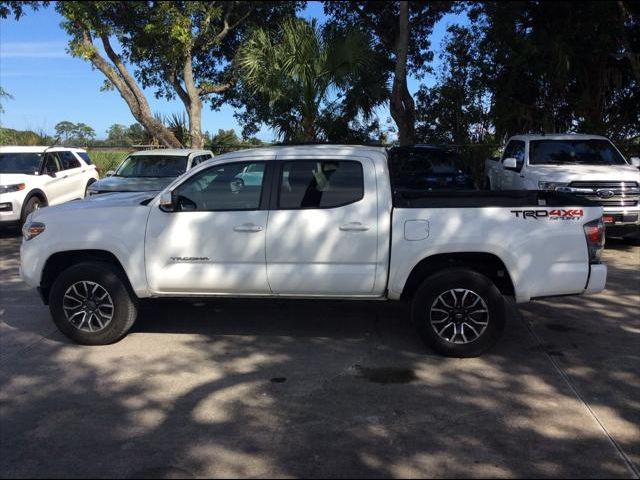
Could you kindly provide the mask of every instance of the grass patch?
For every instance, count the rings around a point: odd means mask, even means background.
[[[97,150],[89,148],[88,153],[96,167],[101,177],[105,175],[107,171],[115,169],[124,159],[129,152],[128,150],[103,150],[99,149]]]

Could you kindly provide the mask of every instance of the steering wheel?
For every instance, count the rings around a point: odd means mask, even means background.
[[[230,183],[230,189],[233,194],[237,194],[241,192],[244,188],[245,187],[245,183],[243,179],[241,178],[234,178]]]
[[[197,204],[192,200],[187,197],[180,195],[179,195],[177,200],[177,204],[179,208],[181,211],[185,211],[196,210],[197,208]]]

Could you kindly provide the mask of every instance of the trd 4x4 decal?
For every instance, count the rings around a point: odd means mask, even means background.
[[[511,210],[511,213],[515,214],[516,218],[528,219],[529,218],[535,219],[542,218],[548,218],[551,220],[580,220],[583,216],[585,212],[581,209],[555,209],[553,210]]]

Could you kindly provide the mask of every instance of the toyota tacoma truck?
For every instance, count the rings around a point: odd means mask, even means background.
[[[487,160],[485,166],[485,186],[492,190],[548,190],[569,193],[594,201],[603,207],[607,234],[622,236],[640,231],[640,172],[638,168],[640,162],[635,157],[630,165],[615,146],[606,137],[574,134],[560,135],[553,135],[520,135],[512,137],[507,143],[501,160]]]
[[[478,356],[496,342],[506,321],[505,296],[522,303],[544,296],[594,294],[605,288],[607,268],[600,260],[605,238],[601,207],[583,199],[549,191],[531,192],[442,191],[395,187],[390,169],[396,168],[383,148],[318,145],[262,148],[222,155],[187,172],[158,194],[132,193],[107,194],[32,213],[24,227],[21,251],[21,275],[30,286],[38,288],[60,331],[81,344],[108,344],[122,339],[135,322],[139,299],[166,297],[195,298],[223,296],[236,297],[409,300],[418,333],[433,349],[445,355],[460,357]]]

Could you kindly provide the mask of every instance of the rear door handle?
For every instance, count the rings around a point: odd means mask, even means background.
[[[366,231],[370,229],[370,226],[364,224],[360,222],[349,222],[351,223],[343,224],[338,228],[342,231]]]
[[[244,224],[235,226],[233,230],[237,232],[260,232],[263,230],[263,226],[258,225],[250,223],[246,223]]]

